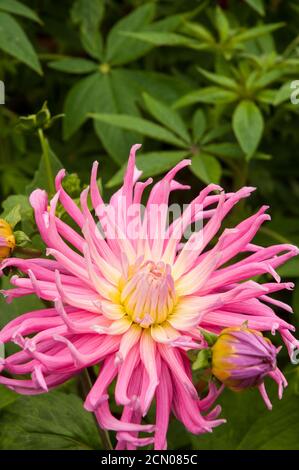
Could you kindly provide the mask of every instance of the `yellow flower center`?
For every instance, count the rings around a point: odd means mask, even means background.
[[[171,269],[170,265],[163,262],[154,263],[153,261],[148,261],[142,264],[130,267],[128,277],[123,283],[121,291],[120,300],[128,316],[136,323],[146,329],[153,324],[159,324],[164,322],[173,310],[177,300],[173,279],[171,273]]]

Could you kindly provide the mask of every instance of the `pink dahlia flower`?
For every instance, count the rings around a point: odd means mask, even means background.
[[[254,189],[246,186],[235,193],[225,193],[220,186],[212,184],[205,188],[172,223],[167,224],[169,195],[174,190],[189,189],[173,179],[179,170],[190,164],[189,160],[182,161],[151,189],[143,215],[140,206],[143,191],[153,181],[137,182],[141,172],[135,168],[135,152],[140,146],[135,144],[131,151],[123,185],[111,198],[109,204],[105,205],[99,192],[96,177],[98,163],[93,164],[90,187],[82,191],[80,209],[61,186],[65,172],[61,169],[56,178],[56,193],[49,205],[46,192],[37,188],[30,197],[39,231],[48,249],[49,259],[8,259],[2,263],[2,268],[13,266],[24,273],[23,277],[13,276],[11,282],[15,287],[5,292],[7,300],[34,293],[42,299],[53,303],[53,307],[27,313],[12,321],[1,330],[0,339],[3,343],[12,341],[20,345],[20,351],[6,358],[0,367],[6,374],[0,376],[0,382],[23,394],[43,393],[64,382],[87,367],[100,364],[100,373],[85,402],[85,408],[94,412],[101,428],[116,431],[117,449],[130,449],[152,443],[156,449],[165,449],[168,424],[171,411],[193,434],[205,433],[221,423],[219,406],[210,409],[221,390],[211,381],[208,393],[200,398],[192,380],[188,351],[207,347],[201,328],[218,335],[224,327],[240,327],[246,320],[251,330],[279,332],[290,353],[298,345],[291,333],[293,326],[275,314],[271,306],[290,311],[290,307],[268,295],[294,286],[290,283],[282,283],[275,269],[298,252],[294,246],[284,244],[264,248],[251,242],[262,223],[269,219],[265,207],[233,228],[225,229],[214,246],[209,249],[209,243],[220,229],[224,218],[238,201],[249,196]],[[115,381],[114,401],[123,407],[121,417],[113,417],[109,405],[109,385]],[[54,215],[59,201],[78,227],[76,231]],[[142,420],[155,401],[156,423],[146,425]],[[188,226],[204,220],[203,228],[191,234],[187,242],[183,236]],[[272,275],[275,281],[261,284],[247,279],[266,273]],[[271,374],[282,388],[285,383],[282,375],[276,368]],[[89,194],[95,214],[90,213],[88,201]],[[230,262],[237,255],[241,255],[236,262]],[[140,431],[148,434],[141,438]]]

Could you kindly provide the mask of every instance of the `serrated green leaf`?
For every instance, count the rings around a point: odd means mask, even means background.
[[[35,51],[32,46],[30,42],[22,29],[14,18],[10,15],[6,13],[0,12],[0,49],[1,49],[27,65],[39,74],[42,74],[42,72],[38,58]]]
[[[218,161],[214,156],[202,152],[196,155],[192,159],[192,164],[190,168],[193,173],[201,180],[206,184],[215,183],[217,184],[220,181],[222,172],[220,163]]]
[[[97,70],[99,66],[94,62],[90,60],[79,58],[66,58],[59,60],[50,62],[48,65],[51,68],[60,71],[73,74],[83,74],[91,72]]]
[[[6,407],[3,411],[1,419],[0,438],[0,448],[8,450],[67,450],[80,450],[101,449],[101,444],[95,422],[92,415],[84,410],[82,400],[75,395],[55,391],[44,395],[32,397],[23,397],[11,405]]]
[[[187,143],[190,143],[190,137],[184,122],[178,113],[174,110],[159,100],[157,100],[146,93],[143,93],[143,98],[147,109],[152,116],[159,122],[164,126],[168,128],[175,133],[182,139]]]
[[[253,155],[258,146],[261,139],[264,127],[264,122],[262,114],[258,107],[251,101],[247,100],[242,100],[239,104],[235,110],[233,116],[233,129],[239,143],[241,147],[247,156],[250,157]]]
[[[0,3],[0,10],[17,15],[22,16],[36,22],[41,23],[41,21],[37,14],[36,15],[35,11],[30,8],[22,3],[16,0],[1,0]]]
[[[185,148],[186,143],[179,139],[172,133],[161,126],[142,118],[123,114],[113,114],[93,113],[88,114],[92,119],[124,129],[137,132],[144,136],[148,137],[171,144],[175,146],[181,147]]]
[[[180,161],[188,156],[188,152],[187,154],[186,151],[159,151],[155,152],[143,153],[137,155],[136,160],[136,165],[139,170],[142,170],[142,178],[146,178],[151,176],[155,176],[165,172],[170,169]],[[106,187],[110,188],[121,184],[127,166],[126,164],[107,182]]]

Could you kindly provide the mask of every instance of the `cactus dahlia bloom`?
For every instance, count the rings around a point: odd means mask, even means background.
[[[224,229],[212,249],[208,245],[220,229],[224,218],[238,201],[249,196],[254,189],[246,186],[235,193],[225,193],[220,186],[212,184],[202,190],[181,215],[170,224],[166,224],[169,195],[174,190],[189,189],[174,179],[179,170],[190,164],[189,160],[182,161],[151,189],[143,215],[140,210],[140,203],[144,189],[153,181],[137,182],[140,173],[135,166],[135,153],[140,145],[134,145],[131,151],[123,185],[111,198],[108,206],[104,205],[96,182],[97,162],[93,165],[90,187],[82,191],[80,209],[62,188],[63,170],[56,177],[56,194],[49,204],[46,192],[37,188],[30,197],[39,231],[48,249],[49,259],[10,259],[3,262],[1,267],[14,266],[24,273],[24,277],[12,276],[13,288],[4,292],[8,300],[34,293],[42,299],[53,302],[52,307],[30,312],[15,319],[1,330],[0,339],[3,343],[13,341],[19,345],[20,351],[2,360],[0,382],[23,394],[42,393],[64,382],[87,366],[100,364],[100,373],[85,402],[85,408],[94,412],[102,429],[116,431],[117,449],[130,449],[152,443],[156,449],[165,449],[169,417],[172,412],[191,433],[205,433],[224,421],[218,418],[220,406],[208,411],[221,390],[211,381],[207,395],[200,398],[192,380],[188,351],[207,347],[201,329],[218,334],[226,327],[240,327],[246,320],[251,330],[279,332],[290,353],[297,344],[291,333],[295,328],[275,314],[271,306],[291,311],[287,305],[268,295],[292,287],[292,283],[282,283],[275,269],[298,252],[292,245],[276,245],[265,248],[252,243],[252,239],[263,222],[270,219],[264,207],[232,229]],[[79,228],[75,230],[54,215],[58,201]],[[115,381],[114,401],[123,407],[121,416],[113,416],[109,406],[109,385]],[[204,221],[202,229],[193,233],[185,243],[183,235],[187,227],[200,220]],[[155,424],[145,424],[141,421],[155,401]],[[262,284],[247,279],[266,273],[272,275],[275,281]],[[277,368],[270,372],[281,388],[285,383],[282,375]],[[89,194],[95,215],[90,212],[88,201]],[[235,255],[242,255],[233,262]]]

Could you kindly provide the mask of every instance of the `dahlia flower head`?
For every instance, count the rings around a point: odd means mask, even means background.
[[[293,326],[274,312],[273,308],[292,312],[288,305],[271,297],[271,293],[293,288],[293,284],[282,282],[275,269],[298,253],[297,247],[286,244],[263,247],[251,242],[262,223],[270,219],[266,206],[234,227],[224,229],[212,247],[210,243],[218,233],[225,217],[240,200],[249,196],[255,188],[245,187],[234,193],[225,193],[219,185],[211,184],[204,188],[179,217],[167,224],[169,199],[171,191],[190,189],[175,180],[177,172],[190,164],[190,160],[183,160],[151,188],[145,208],[141,210],[142,193],[153,180],[137,181],[142,173],[135,167],[135,154],[141,145],[134,145],[131,150],[123,184],[106,205],[103,201],[97,185],[97,162],[93,164],[90,187],[82,191],[79,208],[61,185],[66,172],[61,169],[56,178],[56,194],[49,203],[45,190],[37,189],[29,196],[38,229],[47,247],[48,258],[21,259],[13,257],[2,262],[1,268],[15,267],[24,275],[11,277],[12,288],[3,292],[9,302],[18,297],[34,294],[53,306],[21,315],[6,325],[0,333],[1,343],[14,342],[20,347],[20,351],[0,360],[0,382],[19,393],[31,395],[46,392],[63,383],[87,367],[100,365],[99,374],[85,401],[85,409],[95,413],[100,427],[116,432],[117,449],[132,449],[153,444],[155,449],[165,449],[167,445],[167,431],[171,413],[193,434],[209,432],[226,420],[218,418],[222,408],[214,403],[225,385],[211,379],[206,394],[201,397],[192,381],[191,367],[188,351],[208,348],[203,331],[219,335],[224,328],[239,328],[246,322],[248,328],[257,332],[279,333],[290,354],[298,347],[298,341],[292,336]],[[275,363],[276,351],[271,350],[271,367],[264,372],[277,382],[280,396],[287,382]],[[55,215],[58,201],[78,227],[73,229]],[[155,422],[147,424],[142,420],[155,403]],[[114,417],[109,406],[112,399],[123,408],[121,414]],[[271,282],[261,284],[249,279],[267,273]],[[262,379],[257,384],[267,405],[271,407]],[[187,228],[199,222],[202,227],[185,238]],[[114,397],[108,387],[115,382]],[[90,195],[92,210],[88,201]]]

